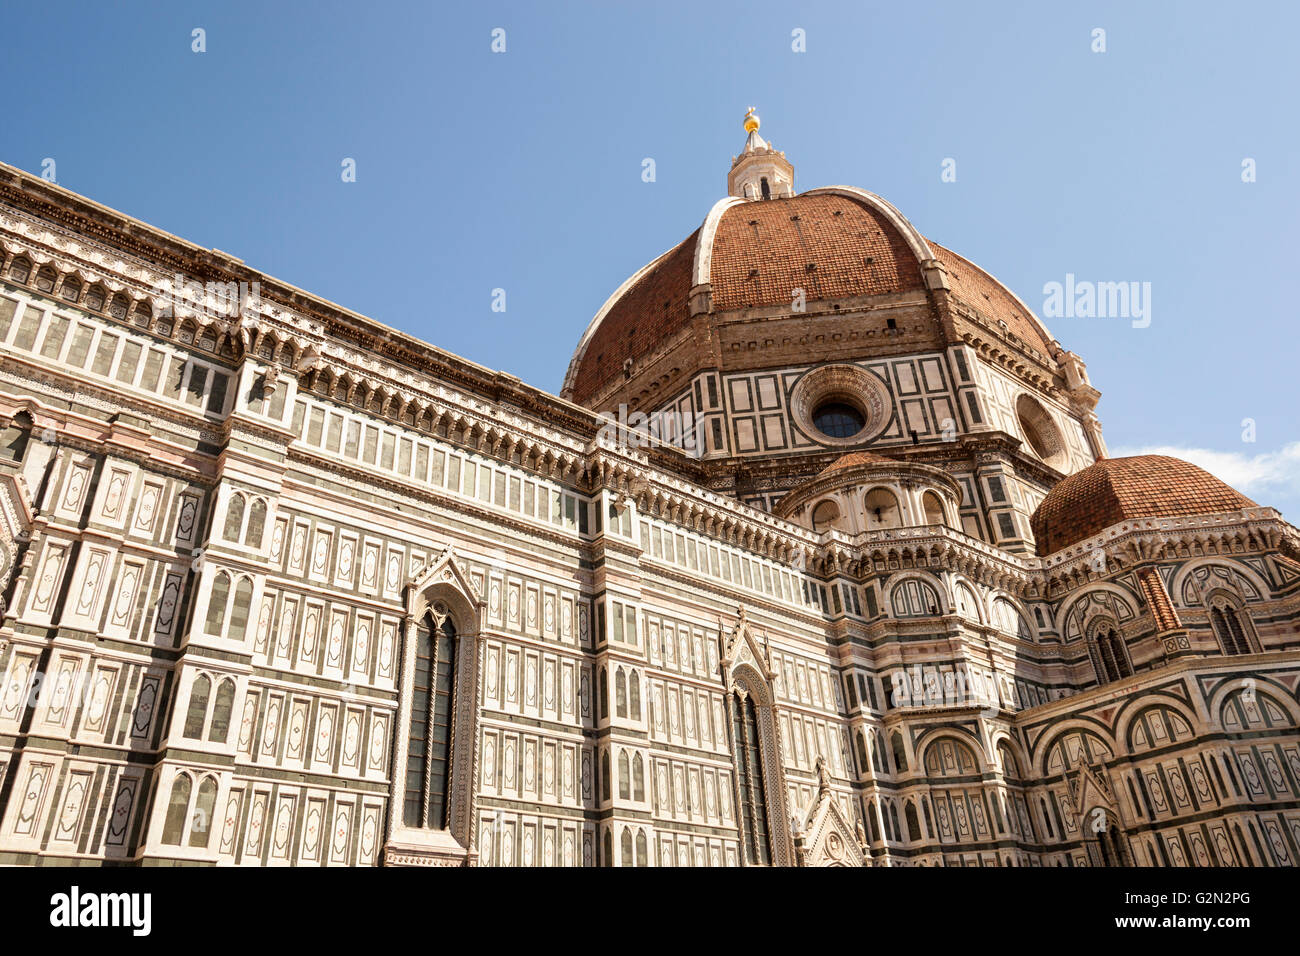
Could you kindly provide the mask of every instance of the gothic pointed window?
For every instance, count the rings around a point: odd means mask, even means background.
[[[249,510],[248,526],[245,535],[245,544],[251,548],[256,549],[261,549],[264,528],[266,519],[267,507],[264,499],[255,499]]]
[[[243,522],[245,506],[245,498],[241,495],[235,494],[230,499],[227,506],[226,520],[223,530],[223,537],[229,541],[238,541]]]
[[[915,806],[910,800],[905,807],[905,815],[908,832],[908,839],[911,841],[919,841],[922,839],[919,821]]]
[[[200,785],[191,824],[189,846],[204,848],[208,846],[213,825],[217,790],[217,783],[214,777],[207,776]]]
[[[1133,671],[1124,641],[1112,624],[1104,624],[1095,628],[1089,641],[1089,648],[1099,685],[1108,683],[1132,676]]]
[[[767,865],[771,863],[771,848],[769,839],[763,765],[755,705],[750,695],[732,694],[733,745],[736,756],[736,770],[740,793],[739,813],[746,860],[752,864]]]
[[[415,664],[412,677],[412,698],[404,804],[404,821],[407,826],[428,829],[447,829],[450,792],[450,765],[452,730],[452,715],[458,646],[456,629],[450,617],[444,617],[439,625],[430,613],[415,629]]]
[[[162,844],[179,846],[186,821],[192,784],[189,776],[183,773],[177,775],[173,783],[164,824]]]
[[[211,726],[209,732],[209,740],[218,743],[225,743],[227,738],[233,706],[235,691],[235,681],[227,679],[222,681],[217,691]]]
[[[899,733],[896,730],[891,736],[891,744],[896,772],[905,772],[908,768],[906,753],[903,740]]]
[[[193,683],[191,691],[189,705],[183,730],[183,737],[193,739],[201,739],[203,729],[206,718],[211,686],[211,680],[205,675],[199,675]]]
[[[230,640],[242,641],[245,637],[252,596],[253,585],[251,579],[245,577],[240,579],[236,588],[234,601],[231,608],[230,624],[227,636]]]
[[[230,587],[230,577],[223,572],[216,575],[209,596],[208,607],[205,624],[205,632],[210,635],[220,636],[224,627]]]
[[[1252,650],[1241,621],[1240,609],[1234,607],[1220,596],[1210,607],[1210,618],[1213,630],[1221,645],[1224,654],[1229,655],[1250,654]]]

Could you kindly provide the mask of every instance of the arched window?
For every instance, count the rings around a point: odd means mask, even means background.
[[[607,828],[604,833],[603,842],[604,849],[603,866],[608,867],[613,867],[613,853],[612,830]]]
[[[226,518],[223,530],[223,537],[229,541],[238,541],[242,527],[245,508],[245,500],[242,495],[234,494],[228,501]]]
[[[191,823],[189,846],[205,848],[208,846],[214,822],[213,818],[217,794],[217,783],[214,777],[209,776],[204,778],[199,788],[195,809]]]
[[[1241,620],[1241,610],[1229,603],[1227,599],[1219,595],[1211,599],[1209,610],[1211,625],[1225,655],[1236,655],[1252,653],[1252,648]]]
[[[1017,607],[1009,599],[1002,597],[996,597],[993,602],[993,621],[1005,633],[1013,635],[1022,640],[1032,640],[1032,633],[1026,620]]]
[[[621,717],[627,717],[627,694],[626,677],[623,668],[619,667],[615,673],[615,698],[616,716]]]
[[[93,311],[102,312],[107,298],[107,294],[105,289],[98,285],[92,285],[87,293],[85,305]]]
[[[926,525],[947,525],[945,514],[941,500],[936,493],[927,490],[922,497],[922,502]]]
[[[205,627],[205,632],[210,635],[220,636],[223,630],[230,587],[230,577],[223,572],[216,575],[210,592]]]
[[[245,636],[252,596],[253,585],[249,578],[241,578],[236,588],[235,597],[230,616],[230,626],[228,636],[231,640],[242,641]]]
[[[1088,643],[1099,685],[1108,683],[1132,676],[1133,672],[1124,642],[1112,624],[1104,623],[1093,629]]]
[[[0,457],[12,462],[19,463],[23,461],[30,439],[33,428],[33,420],[27,412],[19,412],[14,416],[9,425],[0,434]]]
[[[633,720],[641,720],[641,694],[638,672],[634,669],[630,671],[629,680],[630,715]]]
[[[762,177],[760,180],[760,187],[762,199],[766,200],[771,198],[771,193],[769,183],[767,177]]]
[[[625,867],[631,867],[634,865],[633,852],[633,839],[631,828],[625,827],[622,832],[621,841],[621,865]]]
[[[622,800],[627,800],[631,798],[630,783],[630,766],[628,756],[626,750],[620,750],[618,758],[618,773],[619,779],[618,783],[619,797]]]
[[[80,297],[82,285],[79,279],[74,276],[68,276],[64,282],[60,291],[61,296],[67,301],[72,302],[76,302]]]
[[[48,293],[52,292],[57,281],[57,275],[52,267],[45,265],[37,272],[35,284],[40,291]]]
[[[840,516],[839,509],[835,502],[830,500],[825,500],[816,505],[812,515],[813,531],[822,532],[834,527]]]
[[[898,583],[890,590],[890,603],[893,616],[897,618],[935,616],[943,612],[936,590],[929,582],[915,578],[909,578]]]
[[[610,760],[608,751],[603,751],[601,757],[601,783],[602,799],[608,801],[611,796],[611,784],[610,779],[611,775]]]
[[[644,830],[639,828],[636,838],[636,866],[641,867],[647,866],[648,856],[647,838]]]
[[[1019,783],[1021,776],[1018,761],[1006,742],[1002,741],[998,745],[998,752],[1001,760],[1003,777],[1009,783]]]
[[[952,777],[976,774],[980,773],[980,766],[972,749],[965,742],[949,737],[942,737],[928,744],[925,750],[922,761],[927,776],[934,778]]]
[[[964,583],[958,581],[954,587],[954,594],[956,599],[957,611],[962,618],[978,623],[980,619],[978,601],[972,589]]]
[[[1124,846],[1124,839],[1113,817],[1104,810],[1097,808],[1087,815],[1090,822],[1095,819],[1097,814],[1101,814],[1104,827],[1094,829],[1096,845],[1101,865],[1107,867],[1122,867],[1128,865],[1128,854]]]
[[[866,743],[863,735],[860,731],[855,734],[856,750],[857,758],[861,773],[866,773],[869,766]]]
[[[632,768],[633,790],[633,799],[637,801],[644,801],[645,797],[645,788],[644,765],[642,754],[638,753],[633,757]]]
[[[235,694],[235,681],[226,678],[220,684],[217,691],[209,735],[210,740],[217,743],[226,743]]]
[[[756,709],[751,694],[732,693],[731,698],[733,749],[736,755],[736,770],[740,793],[739,811],[745,853],[748,863],[766,865],[771,864],[771,849],[769,840],[764,776]]]
[[[261,549],[267,510],[266,502],[260,498],[254,500],[249,510],[249,516],[247,530],[245,534],[245,544],[249,547],[255,549]]]
[[[906,754],[903,739],[900,733],[896,731],[892,733],[890,740],[894,762],[897,772],[905,772],[908,768]]]
[[[195,680],[191,689],[190,699],[183,731],[183,737],[191,739],[201,739],[207,712],[211,687],[211,680],[205,675],[199,675]]]
[[[450,755],[453,693],[455,684],[458,644],[456,628],[448,615],[439,625],[430,613],[415,629],[415,665],[412,678],[412,698],[404,805],[404,821],[407,826],[428,829],[447,829],[450,782]]]
[[[26,284],[31,274],[32,264],[30,260],[22,256],[18,256],[11,264],[9,270],[9,277],[18,283]]]
[[[192,784],[189,776],[182,773],[176,776],[172,787],[163,829],[162,842],[166,845],[180,846],[187,816]]]
[[[119,292],[113,296],[110,302],[109,309],[109,314],[114,318],[120,320],[125,319],[130,306],[129,301],[125,295]]]
[[[908,832],[908,839],[911,841],[921,841],[922,835],[917,813],[915,806],[910,800],[905,804],[905,816]]]
[[[600,716],[603,719],[608,718],[608,686],[607,671],[602,668],[599,672],[598,680],[599,686],[599,694]]]
[[[868,492],[864,500],[864,508],[867,530],[878,530],[899,527],[901,523],[898,501],[892,492],[883,488],[878,488]]]
[[[892,832],[894,840],[901,842],[901,832],[895,804],[891,802],[888,807],[888,813]]]

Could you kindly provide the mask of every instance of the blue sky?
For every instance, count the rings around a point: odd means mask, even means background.
[[[46,3],[5,9],[5,108],[0,159],[36,173],[52,157],[60,184],[481,363],[555,392],[585,324],[626,276],[694,230],[724,188],[729,159],[741,148],[744,106],[758,105],[764,133],[794,163],[797,189],[833,184],[861,185],[890,199],[922,232],[982,265],[1042,313],[1045,283],[1066,279],[1151,283],[1149,328],[1122,318],[1051,318],[1052,333],[1087,361],[1111,453],[1162,447],[1205,464],[1261,502],[1300,515],[1300,429],[1296,414],[1295,260],[1300,247],[1300,128],[1296,123],[1298,5],[1287,3],[723,3],[483,3],[450,10],[427,3]],[[492,289],[506,289],[506,312],[491,311]],[[206,30],[206,53],[191,51],[193,29]],[[343,159],[356,160],[357,182],[342,182]],[[491,52],[493,29],[505,29],[506,52]],[[940,181],[944,159],[956,160],[956,182]],[[1254,159],[1257,181],[1242,183],[1242,160]],[[655,159],[656,180],[642,182],[643,159]],[[1106,52],[1092,52],[1095,28],[1105,29]],[[792,51],[793,30],[804,30],[806,52]],[[1254,420],[1254,442],[1243,441],[1243,419]]]

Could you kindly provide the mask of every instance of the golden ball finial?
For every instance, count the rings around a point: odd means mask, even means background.
[[[759,129],[760,125],[760,118],[755,112],[755,107],[750,106],[746,113],[744,121],[744,128],[746,132],[753,132]]]

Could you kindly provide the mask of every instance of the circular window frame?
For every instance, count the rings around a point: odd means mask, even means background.
[[[804,375],[795,386],[791,395],[791,412],[796,426],[809,438],[828,447],[848,448],[859,445],[874,438],[884,431],[892,417],[892,398],[886,386],[874,375],[857,365],[828,365],[813,370]],[[858,433],[842,438],[830,436],[820,431],[814,422],[814,412],[828,403],[841,403],[856,409],[865,421]]]
[[[1064,436],[1053,415],[1034,396],[1022,392],[1016,399],[1014,407],[1018,427],[1024,440],[1022,450],[1057,471],[1062,471],[1068,466],[1069,452]]]

